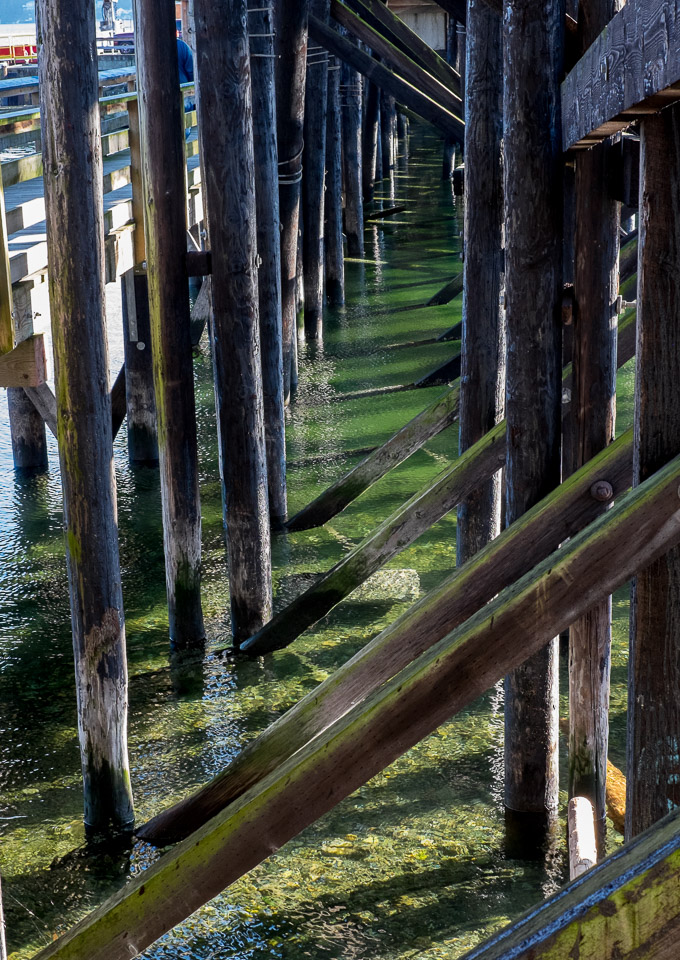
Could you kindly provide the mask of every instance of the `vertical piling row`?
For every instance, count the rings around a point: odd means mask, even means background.
[[[134,817],[127,753],[127,670],[117,531],[116,502],[104,304],[104,239],[101,141],[99,117],[94,0],[75,5],[69,0],[38,0],[42,39],[39,67],[51,316],[55,365],[58,430],[76,677],[78,724],[84,785],[85,824],[91,831],[130,827]]]
[[[249,11],[250,52],[253,110],[253,136],[255,164],[257,239],[259,261],[258,280],[259,315],[265,435],[267,462],[269,508],[272,524],[279,526],[286,518],[287,508],[282,333],[281,250],[276,119],[274,51],[274,18],[272,8],[256,0]]]
[[[304,332],[307,339],[321,339],[323,335],[324,257],[324,222],[327,94],[328,72],[328,54],[322,47],[308,57],[304,126],[303,183],[303,217]],[[330,0],[310,0],[310,12],[322,22],[329,23]]]
[[[270,536],[260,350],[257,262],[256,210],[250,66],[246,0],[228,0],[218,5],[211,0],[195,0],[197,67],[201,87],[199,127],[206,174],[206,202],[209,244],[212,256],[213,327],[212,341],[225,518],[228,537],[229,574],[233,638],[238,645],[270,620],[272,608]]]
[[[150,317],[156,405],[170,639],[175,648],[198,646],[205,640],[200,592],[201,564],[201,525],[193,367],[190,333],[190,311],[186,257],[185,147],[173,9],[163,0],[136,0],[134,5],[145,218]]]
[[[642,482],[680,451],[680,441],[680,251],[680,107],[673,105],[659,114],[646,118],[641,125],[641,164],[639,220],[637,334],[635,414],[634,485]],[[631,636],[629,670],[626,840],[642,832],[680,803],[678,780],[678,751],[680,736],[680,547],[676,547],[636,575],[631,596]]]
[[[505,324],[501,301],[503,274],[502,230],[503,224],[503,177],[501,151],[503,116],[503,67],[501,17],[481,0],[468,0],[465,111],[465,148],[466,164],[464,217],[465,257],[463,271],[463,325],[461,350],[460,453],[464,452],[499,422],[504,414],[505,364]],[[458,507],[457,538],[457,563],[462,564],[499,533],[501,518],[501,475],[500,471]]]
[[[296,371],[296,293],[302,169],[307,48],[309,0],[297,0],[292,4],[278,1],[275,6],[275,46],[277,122],[281,233],[283,351],[284,401],[289,402],[294,366]]]
[[[375,182],[377,178],[378,167],[377,166],[379,143],[380,90],[377,85],[369,81],[363,81],[366,91],[362,135],[362,197],[364,203],[370,203],[373,199]]]
[[[573,469],[577,469],[613,441],[615,424],[617,353],[617,306],[620,213],[619,203],[609,197],[606,166],[607,144],[599,144],[576,158],[575,183],[575,230],[572,410]],[[569,797],[584,796],[593,804],[600,843],[604,840],[606,809],[605,793],[608,734],[609,685],[611,657],[611,597],[589,611],[570,627],[569,686],[570,715],[569,736]],[[580,52],[584,53],[617,11],[617,0],[589,0],[579,5]]]
[[[326,292],[328,303],[341,306],[345,301],[343,232],[342,179],[342,129],[340,93],[341,63],[334,57],[329,68],[327,122],[326,161],[326,193],[325,210],[326,214],[325,249]]]
[[[344,188],[345,194],[345,227],[348,255],[352,258],[364,258],[364,238],[362,181],[363,177],[362,148],[362,77],[347,65],[343,63],[341,84]]]
[[[446,51],[446,60],[450,65],[455,67],[458,61],[457,40],[457,24],[455,19],[450,13],[447,18]],[[454,173],[456,158],[456,142],[450,135],[445,138],[444,145],[442,167],[442,180],[452,179]],[[460,97],[464,97],[463,91]]]
[[[562,210],[560,114],[560,82],[563,56],[564,0],[548,0],[539,7],[531,0],[506,0],[504,11],[504,101],[507,365],[506,403],[507,407],[506,519],[508,526],[560,483],[562,242]],[[555,817],[558,799],[558,644],[553,641],[505,679],[505,802],[510,821],[537,818],[540,824]]]
[[[125,373],[128,453],[131,464],[142,465],[155,465],[159,460],[156,424],[156,408],[153,381],[153,369],[147,272],[142,266],[128,271],[121,277],[123,333],[125,360]]]

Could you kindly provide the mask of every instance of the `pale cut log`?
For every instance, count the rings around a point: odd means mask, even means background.
[[[231,765],[197,793],[164,812],[138,830],[138,836],[158,844],[182,839],[277,766],[341,715],[469,617],[498,592],[523,575],[561,543],[596,517],[603,506],[592,498],[591,489],[599,480],[607,480],[617,497],[629,487],[632,474],[633,431],[627,431],[616,443],[543,501],[466,564],[456,570],[441,586],[424,597],[247,747]]]
[[[680,541],[680,458],[676,458],[656,475],[622,498],[619,504],[542,563],[369,697],[348,711],[249,792],[132,881],[89,916],[36,956],[38,960],[128,960],[271,854],[472,701],[563,629],[601,596],[611,593],[639,567]],[[617,563],[609,562],[614,551]]]
[[[597,848],[595,836],[594,809],[590,800],[584,797],[572,797],[568,805],[568,828],[570,880],[574,880],[586,872],[597,863]]]

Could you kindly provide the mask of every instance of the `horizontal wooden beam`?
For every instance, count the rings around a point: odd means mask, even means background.
[[[245,794],[132,881],[100,907],[36,956],[36,960],[129,960],[287,842],[470,703],[598,601],[612,593],[636,572],[680,542],[680,456],[627,494],[606,513],[494,599],[469,620],[329,726]],[[640,936],[631,925],[631,937]],[[676,897],[680,889],[675,876]]]
[[[444,133],[462,142],[464,137],[464,122],[414,86],[394,73],[340,34],[313,16],[309,17],[309,36],[333,55],[338,57],[382,89],[410,108],[422,118],[432,123]]]
[[[680,98],[680,10],[675,0],[628,0],[586,52],[562,83],[562,150],[587,148],[629,125],[634,121],[659,110]]]
[[[360,17],[340,0],[331,0],[331,15],[337,22],[365,44],[401,77],[409,82],[462,121],[464,109],[460,96],[396,46]],[[461,86],[458,82],[458,93]]]
[[[31,387],[37,387],[46,381],[46,360],[43,334],[38,334],[20,342],[13,350],[0,356],[0,388]]]
[[[384,37],[421,65],[433,76],[459,96],[460,96],[460,74],[442,58],[381,0],[346,0],[347,4],[368,23],[382,33]]]
[[[577,956],[581,960],[616,960],[627,957],[673,960],[678,956],[678,939],[680,935],[680,812],[675,812],[615,852],[606,860],[532,910],[521,919],[466,955],[464,960],[552,960]]]

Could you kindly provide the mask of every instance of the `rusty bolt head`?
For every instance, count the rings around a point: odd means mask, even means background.
[[[597,501],[605,503],[611,501],[614,496],[614,491],[612,486],[607,480],[598,480],[591,486],[590,491],[592,497]]]

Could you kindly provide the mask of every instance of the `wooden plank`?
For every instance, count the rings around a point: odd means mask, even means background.
[[[505,424],[492,430],[445,471],[394,512],[315,583],[289,604],[256,634],[240,646],[247,653],[259,655],[286,647],[306,629],[317,621],[375,572],[405,549],[487,478],[502,467],[505,456]]]
[[[561,86],[562,114],[562,150],[585,148],[628,126],[635,120],[659,110],[680,98],[680,13],[675,0],[628,0],[566,77]]]
[[[410,456],[432,437],[436,435],[457,419],[459,398],[459,387],[454,387],[415,417],[373,453],[367,457],[288,521],[287,527],[289,531],[308,529],[322,524],[343,509],[373,483]]]
[[[532,910],[521,919],[466,955],[464,960],[560,960],[571,956],[582,960],[618,960],[623,957],[675,960],[680,929],[680,814],[676,812],[668,816],[642,836],[613,853],[609,858]]]
[[[5,161],[0,165],[2,173],[2,184],[5,189],[16,184],[42,176],[43,172],[43,161],[41,153],[35,153],[9,161]]]
[[[595,599],[616,589],[636,568],[680,539],[680,503],[677,492],[680,477],[680,459],[676,459],[654,477],[626,495],[614,508],[550,556],[516,584],[502,592],[473,617],[369,697],[352,708],[256,786],[137,877],[83,921],[37,955],[38,960],[128,960],[277,849],[477,697],[591,605]],[[618,563],[609,563],[613,549]]]
[[[56,399],[51,389],[47,383],[44,383],[36,388],[25,388],[27,394],[35,407],[40,414],[53,435],[57,438],[57,410]]]
[[[340,0],[331,0],[331,13],[334,19],[352,33],[360,41],[384,60],[396,74],[406,80],[462,121],[463,115],[463,104],[459,95],[431,74],[368,24],[362,20]]]
[[[12,281],[9,257],[8,238],[3,187],[0,181],[0,356],[7,353],[13,349],[15,334],[13,312]]]
[[[381,0],[347,0],[347,4],[369,24],[380,31],[386,39],[396,46],[454,93],[460,96],[460,74],[440,56],[416,33]]]
[[[440,305],[446,305],[462,292],[464,283],[462,271],[453,278],[439,291],[427,301],[427,306]]]
[[[43,334],[37,334],[21,342],[12,350],[0,356],[0,388],[31,387],[36,387],[45,382],[46,378],[46,361]]]
[[[601,455],[525,515],[520,522],[505,530],[473,560],[457,568],[441,585],[418,602],[251,743],[227,768],[201,789],[137,830],[139,836],[154,843],[177,842],[212,816],[312,739],[329,723],[339,718],[352,703],[358,702],[476,612],[498,592],[523,575],[567,538],[598,516],[603,506],[592,497],[592,487],[605,478],[618,497],[629,487],[632,474],[632,431],[628,431],[609,452]]]
[[[356,70],[411,109],[424,119],[432,123],[444,132],[453,136],[462,141],[464,134],[464,124],[459,118],[408,82],[397,75],[331,28],[326,26],[314,17],[310,17],[309,24],[310,36],[330,52],[349,64]]]

